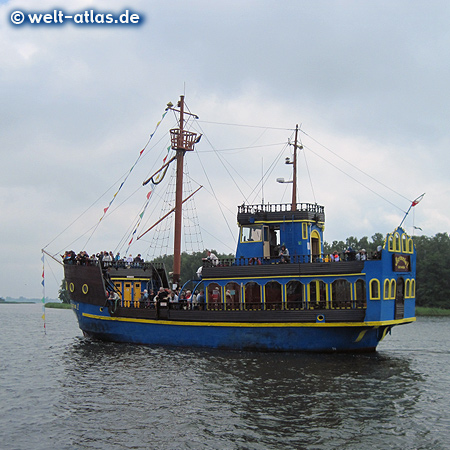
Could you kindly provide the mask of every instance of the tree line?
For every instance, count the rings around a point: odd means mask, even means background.
[[[422,236],[414,236],[413,239],[415,244],[417,256],[416,279],[416,306],[450,309],[450,236],[446,233],[439,233],[432,237]],[[324,252],[328,254],[336,250],[341,253],[351,246],[356,252],[364,248],[369,255],[376,250],[379,245],[383,245],[385,237],[382,233],[376,233],[370,239],[366,236],[360,239],[353,236],[349,237],[344,241],[333,241],[331,244],[324,242]],[[202,259],[207,255],[203,252],[196,252],[192,253],[181,253],[181,280],[195,279],[197,270],[202,264]],[[154,259],[153,262],[164,263],[167,270],[171,270],[173,263],[173,255],[164,255]],[[59,298],[64,302],[70,302],[63,282],[59,292]],[[233,254],[222,254],[212,250],[219,259],[235,258]]]

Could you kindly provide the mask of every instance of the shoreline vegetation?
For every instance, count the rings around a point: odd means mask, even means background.
[[[433,308],[427,307],[416,307],[416,316],[450,316],[450,309]],[[45,304],[45,308],[67,309],[71,309],[71,305],[66,303],[50,302]]]

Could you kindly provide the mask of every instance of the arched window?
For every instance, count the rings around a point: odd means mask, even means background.
[[[380,298],[380,283],[378,279],[372,279],[370,282],[370,299],[373,300],[379,300]]]
[[[394,238],[392,234],[389,234],[388,239],[388,249],[390,252],[394,252],[395,251],[395,247]]]
[[[343,279],[339,279],[332,282],[331,288],[331,300],[333,308],[351,308],[352,295],[351,291],[352,287],[351,283],[347,280]]]
[[[264,289],[265,309],[270,310],[278,309],[282,309],[282,288],[280,283],[275,281],[271,281],[265,284]]]
[[[240,310],[240,284],[233,282],[228,282],[225,287],[225,308],[228,310]]]
[[[411,298],[415,298],[415,294],[416,286],[415,279],[412,279],[411,282],[411,291],[410,296]]]
[[[362,279],[358,279],[355,284],[355,295],[356,307],[359,308],[366,308],[366,284],[364,280]]]
[[[395,299],[396,291],[396,280],[394,279],[393,278],[390,282],[390,294],[389,298],[391,299]]]
[[[286,309],[304,309],[305,306],[304,301],[304,286],[301,282],[297,281],[289,281],[286,286]]]
[[[309,283],[308,288],[308,299],[310,308],[326,309],[327,305],[327,284],[320,280],[314,280]]]
[[[383,296],[383,297],[385,300],[390,298],[390,281],[389,279],[385,279],[384,283]]]
[[[207,309],[210,310],[215,310],[222,309],[221,292],[221,286],[216,283],[212,283],[208,285],[207,290]]]
[[[413,240],[414,239],[410,238],[408,240],[408,253],[411,253],[411,255],[414,251],[414,245]]]
[[[400,252],[401,250],[401,243],[400,234],[397,232],[395,232],[394,235],[394,251],[396,251]]]
[[[410,298],[411,296],[411,281],[410,279],[406,279],[405,284],[405,298]]]
[[[245,286],[245,307],[248,311],[248,309],[256,309],[261,310],[261,286],[255,282],[248,282]]]
[[[401,237],[401,244],[402,242],[401,251],[404,253],[408,253],[408,237],[406,233],[403,233]]]

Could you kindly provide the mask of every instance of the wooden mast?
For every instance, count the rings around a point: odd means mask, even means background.
[[[181,263],[181,239],[183,192],[183,181],[184,155],[186,151],[192,151],[197,140],[197,134],[184,130],[184,118],[185,114],[192,116],[198,118],[197,116],[188,112],[186,114],[185,110],[184,96],[182,95],[178,104],[179,110],[174,110],[170,104],[169,109],[179,112],[179,128],[170,130],[171,136],[171,141],[172,149],[176,151],[176,159],[177,163],[176,174],[175,214],[174,235],[174,252],[173,275],[173,283],[178,285],[180,281]]]
[[[184,157],[183,140],[184,112],[184,96],[181,95],[179,105],[180,109],[179,130],[178,140],[176,149],[177,155],[176,186],[175,211],[174,245],[173,282],[174,284],[178,284],[180,280],[181,264],[181,237],[182,215],[183,178]]]

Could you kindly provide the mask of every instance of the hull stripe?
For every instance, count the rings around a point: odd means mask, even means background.
[[[214,322],[199,322],[177,321],[163,320],[141,319],[114,317],[82,313],[83,317],[100,320],[126,322],[139,323],[143,323],[159,325],[205,326],[212,327],[246,327],[257,328],[266,327],[274,328],[297,327],[319,327],[323,328],[350,327],[369,327],[389,325],[395,325],[413,322],[417,319],[415,317],[411,318],[396,320],[373,322],[348,322],[326,323],[268,323]]]

